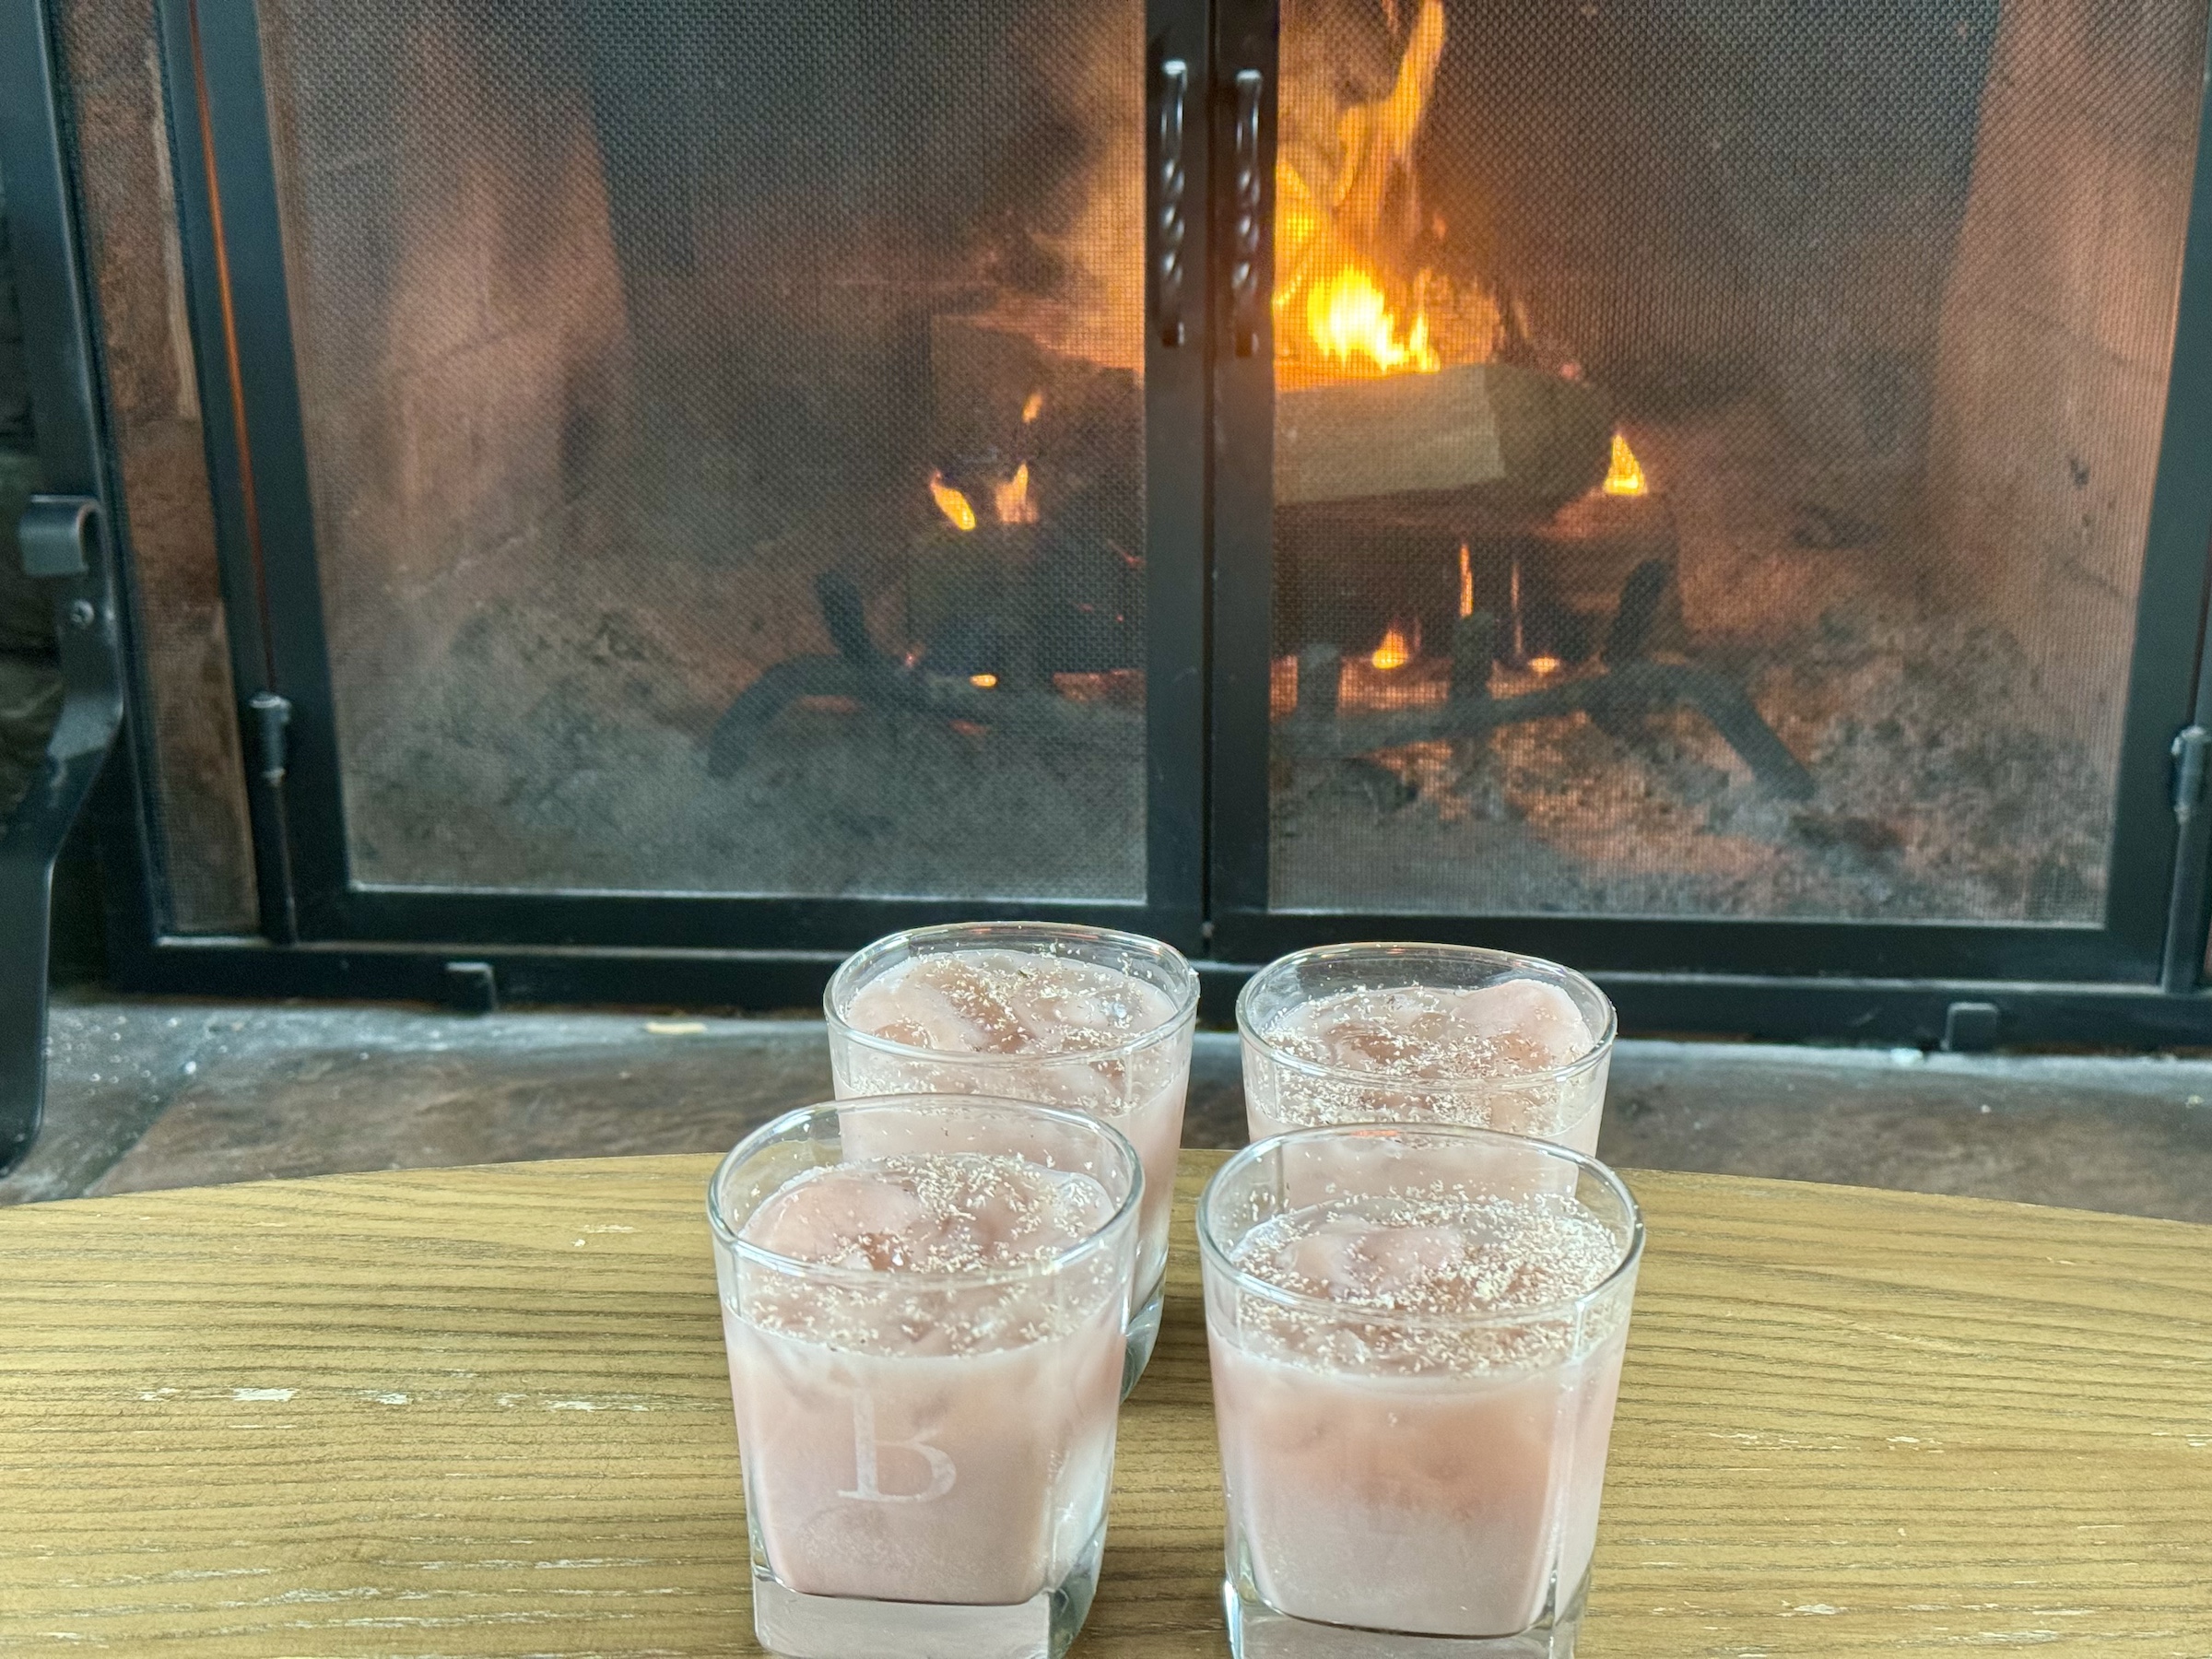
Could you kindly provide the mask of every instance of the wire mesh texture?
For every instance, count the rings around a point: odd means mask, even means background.
[[[1272,901],[1281,909],[2093,923],[2102,916],[2123,708],[2163,410],[2206,60],[2204,8],[2177,0],[2092,8],[2050,0],[1860,0],[1821,7],[1758,0],[1693,6],[1453,0],[1286,0],[1277,238],[1277,414]],[[1751,719],[1720,719],[1674,693],[1719,679],[1748,695]]]
[[[262,0],[260,10],[354,874],[368,882],[532,888],[1126,900],[1145,892],[1142,315],[1143,11],[1128,0],[995,0],[952,7],[821,0],[774,7],[630,0]]]

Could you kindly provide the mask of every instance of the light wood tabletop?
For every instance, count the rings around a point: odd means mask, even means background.
[[[416,1654],[650,1655],[752,1653],[739,1477],[701,1196],[712,1159],[694,1156],[426,1171],[159,1193],[0,1211],[0,1651],[230,1655]],[[1583,1654],[1592,1659],[1986,1653],[2212,1655],[2212,1229],[1971,1201],[1720,1177],[1632,1174],[1651,1228],[1608,1476]],[[1103,1583],[1078,1655],[1225,1654],[1218,1599],[1221,1514],[1189,1209],[1218,1153],[1185,1153],[1166,1324],[1154,1365],[1124,1408]]]

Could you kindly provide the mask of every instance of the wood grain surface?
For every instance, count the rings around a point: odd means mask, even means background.
[[[0,1652],[237,1655],[750,1653],[738,1471],[701,1200],[712,1160],[695,1156],[429,1171],[160,1193],[0,1211]],[[1954,1199],[1717,1177],[1633,1175],[1650,1226],[1583,1652],[1590,1659],[1984,1653],[2212,1656],[2212,1229]],[[1218,1598],[1221,1516],[1189,1213],[1197,1184],[1222,1155],[1186,1152],[1167,1318],[1155,1364],[1124,1410],[1103,1586],[1078,1653],[1095,1657],[1225,1653]]]

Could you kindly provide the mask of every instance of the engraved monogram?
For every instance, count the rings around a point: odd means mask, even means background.
[[[942,1498],[952,1489],[958,1474],[950,1456],[918,1435],[907,1439],[883,1440],[877,1434],[873,1397],[864,1390],[853,1394],[853,1417],[855,1488],[840,1491],[839,1496],[865,1501],[891,1503],[924,1502]],[[886,1449],[918,1455],[928,1471],[928,1481],[921,1490],[886,1491],[879,1477],[879,1453]]]

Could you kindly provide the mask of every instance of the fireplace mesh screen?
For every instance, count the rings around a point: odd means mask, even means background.
[[[373,883],[762,893],[1134,899],[1143,896],[1142,6],[1043,0],[919,8],[824,0],[781,7],[608,0],[397,0],[372,7],[265,0],[261,11],[354,875]]]
[[[2095,922],[2102,914],[2118,747],[2205,76],[2204,7],[2176,0],[2106,8],[2051,0],[1857,0],[1831,6],[1477,4],[1477,0],[1290,0],[1284,14],[1276,312],[1277,384],[1272,901],[1285,909]]]

